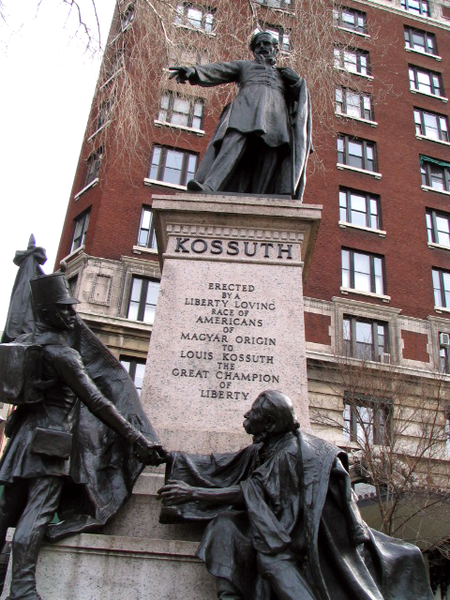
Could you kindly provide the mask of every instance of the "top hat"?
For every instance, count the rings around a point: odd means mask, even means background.
[[[70,305],[79,303],[79,301],[71,296],[68,283],[64,274],[60,273],[53,273],[55,274],[33,277],[30,281],[32,299],[34,308],[37,310],[58,304],[61,305]]]

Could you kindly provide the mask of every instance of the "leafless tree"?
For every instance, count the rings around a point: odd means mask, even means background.
[[[394,365],[386,365],[344,357],[336,357],[332,365],[315,365],[313,378],[328,390],[329,396],[323,401],[323,392],[314,396],[312,414],[313,426],[339,434],[351,457],[353,481],[366,484],[366,503],[376,507],[370,514],[370,524],[384,533],[418,544],[422,551],[436,549],[447,555],[448,547],[447,540],[449,532],[442,524],[449,521],[450,513],[448,506],[450,497],[446,419],[446,410],[450,390],[448,382],[438,373],[426,372],[422,375],[407,373]]]

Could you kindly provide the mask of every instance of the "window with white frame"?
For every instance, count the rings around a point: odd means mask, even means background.
[[[426,214],[426,221],[428,242],[445,246],[450,248],[450,213],[446,213],[434,210],[435,209],[427,209]]]
[[[333,8],[333,16],[336,26],[354,31],[358,33],[362,33],[367,34],[367,15],[363,12],[355,9],[339,6]]]
[[[368,193],[341,187],[339,191],[339,221],[351,224],[355,226],[381,230],[380,201],[379,196]]]
[[[420,157],[421,171],[422,185],[435,189],[433,190],[450,192],[450,163],[449,163],[421,155]]]
[[[158,120],[164,123],[202,130],[204,108],[204,100],[191,97],[182,96],[174,92],[167,91],[162,94],[160,101],[160,107],[158,115]]]
[[[410,89],[419,92],[436,96],[443,97],[444,93],[441,76],[439,73],[430,70],[415,66],[409,66],[409,73]]]
[[[404,30],[405,42],[405,47],[408,49],[433,55],[437,55],[437,49],[435,34],[405,26]]]
[[[146,360],[134,358],[131,357],[121,356],[120,361],[123,366],[129,375],[134,384],[139,395],[141,395],[142,388],[144,376]]]
[[[151,249],[157,250],[157,243],[154,226],[153,214],[151,208],[144,207],[141,214],[141,218],[138,236],[137,245],[143,247]]]
[[[401,0],[401,7],[405,10],[414,14],[424,16],[430,16],[430,9],[428,0]]]
[[[349,72],[367,76],[370,75],[369,54],[366,50],[354,49],[338,46],[334,46],[334,64],[335,68],[340,68]]]
[[[338,163],[352,167],[374,172],[376,172],[377,168],[376,153],[375,149],[376,145],[375,142],[343,134],[338,134],[337,141],[337,157]]]
[[[354,117],[366,120],[373,120],[373,116],[372,99],[370,94],[356,91],[343,87],[337,87],[335,93],[335,105],[337,113],[351,117]]]
[[[372,293],[382,295],[385,293],[384,288],[383,265],[383,257],[374,254],[361,252],[349,249],[342,249],[342,285],[344,288],[351,289],[365,293]]]
[[[434,302],[436,307],[450,308],[450,272],[442,269],[434,268],[432,270],[432,276],[434,295]]]
[[[159,289],[159,282],[145,277],[133,276],[127,316],[128,319],[151,324],[154,322],[155,312]]]
[[[194,4],[187,2],[182,3],[178,3],[176,8],[175,19],[176,24],[204,31],[208,33],[212,32],[214,28],[214,18],[215,10],[206,6]]]
[[[74,219],[74,232],[70,252],[73,252],[77,249],[85,244],[85,240],[90,218],[90,208]]]
[[[439,341],[440,355],[439,368],[441,372],[446,373],[450,373],[450,334],[446,332],[439,332]]]
[[[388,339],[388,325],[384,322],[345,315],[343,319],[343,348],[345,356],[357,358],[364,360],[377,361],[381,359],[382,355],[389,352]]]
[[[169,148],[164,146],[155,145],[153,148],[149,178],[152,180],[182,186],[186,186],[187,182],[194,177],[195,172],[197,165],[198,155],[187,151]]]
[[[100,147],[88,157],[87,162],[87,169],[85,181],[85,186],[86,186],[98,178],[102,160],[103,156],[103,149],[104,148]]]
[[[264,31],[271,33],[278,41],[280,50],[286,52],[290,52],[291,48],[291,30],[283,27],[279,25],[275,25],[266,23],[263,23],[262,26]]]
[[[135,15],[135,8],[133,4],[130,4],[123,13],[120,14],[121,24],[122,30],[126,29],[133,22]]]
[[[424,109],[414,108],[414,117],[416,134],[435,140],[447,142],[450,141],[449,137],[448,120],[447,116],[423,110]]]
[[[356,442],[362,446],[385,445],[390,445],[391,427],[392,404],[381,399],[370,397],[360,394],[351,394],[346,392],[344,396],[344,439],[349,442]]]
[[[262,5],[267,6],[272,8],[276,8],[288,10],[292,8],[292,0],[256,0],[256,2]]]
[[[99,129],[105,125],[109,120],[111,115],[112,109],[114,102],[113,98],[109,98],[102,103],[99,108],[97,120],[97,129]]]

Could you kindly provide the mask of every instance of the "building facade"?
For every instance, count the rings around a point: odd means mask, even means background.
[[[315,53],[300,60],[312,95],[315,152],[310,162],[304,203],[323,205],[323,217],[305,288],[305,314],[310,402],[314,430],[355,453],[355,480],[371,484],[365,499],[402,492],[419,495],[418,489],[442,489],[448,477],[447,423],[445,415],[450,371],[450,145],[448,96],[450,91],[450,6],[430,0],[350,0],[333,4],[317,2],[307,14],[320,14]],[[229,1],[235,21],[220,16],[225,2],[175,2],[172,12],[159,14],[153,34],[141,26],[144,13],[140,2],[119,1],[71,193],[57,260],[66,260],[69,281],[80,302],[79,313],[127,368],[140,387],[157,299],[160,271],[151,208],[153,195],[180,192],[193,175],[217,121],[222,102],[202,88],[178,87],[168,80],[167,67],[176,64],[194,64],[217,56],[237,58],[228,29],[244,22],[248,39],[255,25],[272,30],[279,37],[281,59],[288,65],[296,50],[296,34],[309,35],[314,46],[314,32],[301,3],[294,0]],[[146,45],[147,61],[153,56],[162,83],[149,87],[149,107],[135,122],[121,118],[117,106],[126,104],[129,82],[140,78],[137,48]],[[379,509],[385,530],[418,541],[426,551],[438,546],[437,533],[423,541],[387,525],[391,516]],[[389,465],[379,463],[380,450],[388,447]],[[406,452],[422,461],[404,461],[398,457]],[[174,52],[171,35],[184,46]],[[318,72],[321,55],[325,66]]]

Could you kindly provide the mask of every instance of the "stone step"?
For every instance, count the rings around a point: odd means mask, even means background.
[[[74,535],[54,544],[45,544],[41,550],[37,570],[37,589],[43,600],[124,600],[207,600],[214,600],[216,596],[214,579],[208,574],[203,564],[194,556],[198,543],[186,541],[153,539],[122,536],[91,534]],[[0,600],[5,600],[8,596],[10,577],[10,567],[8,570],[6,585]]]

